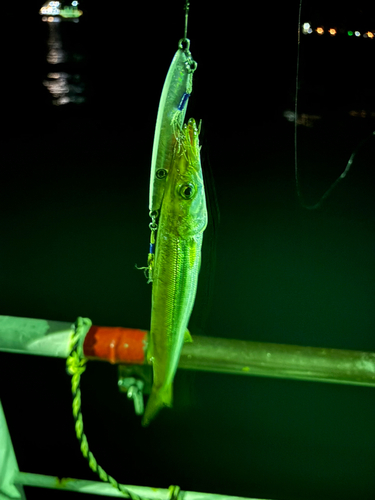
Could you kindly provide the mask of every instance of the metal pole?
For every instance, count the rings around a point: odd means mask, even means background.
[[[15,454],[6,420],[1,401],[0,402],[0,500],[7,500],[11,499],[26,500],[23,488],[21,485],[15,485],[13,481],[14,473],[18,471],[18,466]]]
[[[14,475],[14,484],[71,491],[83,493],[123,498],[125,496],[111,485],[107,483],[69,478],[61,478],[37,474],[18,472]],[[170,497],[170,491],[166,489],[127,485],[125,485],[128,490],[140,496],[153,500],[168,500]],[[261,500],[257,499],[234,496],[195,492],[181,491],[178,499],[189,500]]]
[[[375,387],[375,353],[345,350],[276,344],[197,336],[193,336],[193,343],[183,345],[179,367],[185,369],[283,378],[357,385]],[[0,351],[14,352],[61,357],[67,357],[69,353],[69,343],[74,327],[69,323],[35,319],[0,316]],[[85,355],[92,359],[105,359],[113,363],[134,364],[142,365],[145,361],[145,356],[139,358],[139,353],[146,348],[145,331],[120,328],[92,326],[87,335],[84,347]],[[95,350],[96,346],[101,346],[100,352]],[[107,342],[108,349],[102,349]],[[130,357],[135,352],[136,356]]]
[[[325,382],[339,383],[375,387],[375,353],[327,348],[322,348],[244,341],[205,337],[193,337],[194,343],[184,345],[180,360],[179,368],[217,372],[240,374]]]
[[[39,319],[8,316],[0,316],[0,351],[19,353],[26,354],[43,355],[53,357],[61,357],[66,358],[69,353],[69,341],[73,331],[74,325],[71,323]]]

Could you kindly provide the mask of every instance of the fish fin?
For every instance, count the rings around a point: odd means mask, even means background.
[[[146,427],[156,416],[160,410],[164,407],[172,407],[173,394],[172,391],[172,384],[167,385],[167,386],[160,388],[153,387],[149,398],[146,407],[144,415],[142,419],[142,426]]]
[[[192,337],[188,329],[187,329],[184,334],[184,343],[192,343],[193,341]]]

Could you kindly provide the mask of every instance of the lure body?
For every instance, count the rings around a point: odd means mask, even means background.
[[[198,65],[193,61],[189,48],[190,42],[186,39],[179,42],[179,48],[174,57],[170,66],[163,88],[159,105],[154,138],[151,168],[149,199],[149,212],[159,212],[162,202],[165,187],[166,179],[172,160],[176,131],[182,127],[186,112],[188,98],[192,91],[192,85],[193,73]]]
[[[207,225],[207,210],[199,150],[198,129],[193,118],[178,133],[175,141],[173,156],[166,180],[157,234],[155,261],[153,278],[150,341],[148,359],[153,365],[153,387],[142,422],[145,427],[163,406],[172,406],[172,386],[184,341],[190,337],[187,328],[195,299],[199,274],[203,233]]]

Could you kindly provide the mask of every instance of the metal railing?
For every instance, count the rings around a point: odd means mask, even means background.
[[[375,387],[375,353],[326,348],[286,345],[197,336],[193,336],[193,343],[184,344],[178,368],[247,375],[262,376],[357,385]],[[71,338],[75,328],[74,324],[40,319],[0,316],[0,351],[66,358],[69,354]],[[68,478],[60,479],[56,477],[27,473],[19,471],[4,413],[0,401],[0,443],[4,444],[0,449],[0,500],[19,499],[25,500],[23,486],[31,486],[57,489],[117,497],[123,497],[122,493],[106,483]],[[87,332],[84,344],[84,354],[91,359],[105,360],[115,363],[129,363],[139,369],[146,368],[146,354],[148,333],[144,331],[124,328],[92,326]],[[181,500],[258,500],[247,498],[196,492],[181,491],[177,497]],[[170,498],[170,490],[128,485],[127,489],[145,498],[162,500]]]
[[[277,344],[197,336],[193,336],[193,342],[184,345],[178,367],[184,369],[293,379],[357,385],[375,387],[375,353],[337,349]],[[70,323],[37,319],[0,316],[0,351],[67,358],[69,351],[69,342],[75,326]],[[91,343],[98,345],[104,330],[106,335],[105,341],[111,345],[120,344],[127,332],[131,332],[133,344],[139,343],[139,348],[145,351],[147,344],[144,339],[147,332],[132,329],[105,327],[92,327],[95,337]],[[111,359],[111,362],[126,363],[126,353],[116,358],[116,353],[106,354],[95,352],[85,342],[84,351],[90,359]],[[130,360],[131,364],[146,364],[145,356],[138,361]],[[139,336],[135,337],[134,333],[139,332]],[[89,330],[87,338],[92,335]]]

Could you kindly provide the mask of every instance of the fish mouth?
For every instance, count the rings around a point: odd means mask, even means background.
[[[198,128],[194,118],[190,118],[185,126],[188,130],[191,145],[193,146],[197,143],[200,132],[201,126],[201,122],[200,120]]]
[[[190,166],[193,167],[195,171],[199,172],[201,168],[200,161],[200,148],[199,144],[200,122],[198,127],[194,118],[190,118],[187,123],[183,125],[180,137],[179,146],[180,154],[185,157]]]

